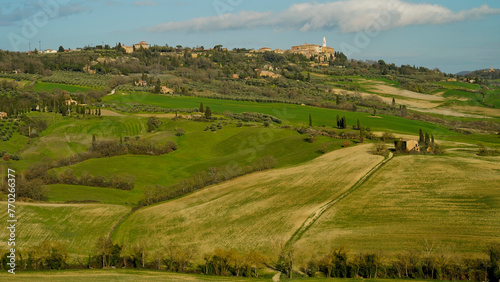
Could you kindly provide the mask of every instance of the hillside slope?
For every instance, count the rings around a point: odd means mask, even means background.
[[[441,156],[398,156],[378,171],[361,187],[327,211],[297,242],[296,247],[300,250],[314,250],[320,252],[325,252],[332,248],[343,246],[352,251],[383,251],[387,253],[397,253],[409,250],[424,250],[425,241],[434,247],[433,252],[458,252],[479,253],[484,252],[488,245],[498,240],[500,232],[500,190],[499,157],[482,158],[470,153],[460,152]]]
[[[252,174],[202,190],[182,198],[158,205],[145,208],[134,213],[121,224],[113,236],[116,243],[124,244],[125,248],[138,244],[150,249],[155,249],[169,242],[173,242],[195,246],[201,253],[218,248],[268,251],[273,241],[277,240],[286,241],[313,211],[339,195],[351,186],[384,158],[369,154],[372,145],[362,145],[332,152],[302,165]]]

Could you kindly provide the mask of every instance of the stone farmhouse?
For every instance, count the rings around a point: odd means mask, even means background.
[[[395,141],[395,146],[396,148],[399,146],[404,150],[410,152],[410,151],[419,152],[420,150],[420,148],[417,140],[403,139],[399,141]]]
[[[144,49],[149,49],[149,44],[147,42],[143,41],[139,42],[141,43],[134,44],[135,51],[136,50],[142,49],[140,48],[142,47]]]

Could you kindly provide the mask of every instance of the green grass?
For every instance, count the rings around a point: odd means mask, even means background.
[[[78,256],[85,257],[91,254],[93,248],[99,237],[108,235],[118,220],[129,212],[130,208],[118,205],[86,204],[29,204],[18,202],[16,205],[16,218],[19,222],[16,233],[19,238],[16,242],[16,249],[27,251],[31,248],[35,247],[45,240],[53,240],[62,244],[73,258]],[[4,238],[8,237],[8,231],[5,227],[0,230],[0,236]],[[6,223],[7,218],[7,212],[0,214],[0,219]]]
[[[71,85],[65,84],[53,83],[41,82],[37,82],[34,89],[36,91],[52,91],[56,89],[64,90],[73,93],[80,91],[81,92],[86,92],[92,90],[92,88],[88,87]]]
[[[312,107],[288,104],[269,103],[244,102],[228,100],[212,99],[193,97],[169,97],[147,94],[130,94],[128,95],[117,95],[109,96],[104,98],[105,102],[111,102],[129,106],[134,103],[147,104],[167,108],[198,108],[201,101],[206,106],[210,106],[213,112],[221,113],[228,111],[237,113],[246,112],[258,112],[273,115],[289,123],[306,125],[308,122],[308,117],[311,113],[313,120],[313,124],[317,126],[324,125],[330,127],[336,126],[336,115],[346,116],[349,126],[355,125],[358,118],[362,125],[376,131],[388,131],[400,133],[407,133],[416,134],[421,127],[424,131],[433,132],[435,136],[458,135],[441,126],[419,121],[411,120],[393,116],[379,115],[379,118],[373,118],[371,114],[355,112],[348,112]]]
[[[481,86],[476,84],[472,84],[464,82],[456,81],[457,82],[449,81],[443,81],[434,83],[444,88],[451,89],[456,89],[463,88],[472,90],[476,90],[481,89]]]
[[[217,248],[243,250],[256,250],[268,254],[272,253],[271,249],[276,240],[288,240],[302,222],[318,207],[341,194],[350,187],[363,175],[384,158],[372,155],[368,151],[371,145],[363,145],[350,148],[338,150],[300,165],[251,174],[207,188],[180,198],[138,210],[128,217],[117,229],[113,237],[116,242],[126,245],[140,244],[150,249],[157,249],[162,242],[174,241],[182,245],[191,245],[198,249],[199,260],[206,253]]]
[[[131,155],[114,157],[102,159],[93,159],[68,167],[73,170],[75,175],[80,175],[85,171],[93,175],[131,174],[135,176],[136,189],[130,192],[130,196],[134,195],[136,201],[140,199],[142,188],[147,185],[171,185],[181,179],[189,177],[199,171],[207,170],[212,167],[221,167],[227,165],[242,167],[250,165],[262,157],[271,155],[275,157],[281,166],[288,166],[298,164],[312,159],[322,154],[319,151],[324,142],[332,149],[339,149],[344,140],[319,137],[317,142],[313,144],[304,141],[306,136],[292,130],[276,128],[250,127],[237,128],[235,124],[229,124],[216,132],[204,131],[206,123],[183,121],[176,122],[166,119],[161,129],[169,131],[154,133],[148,138],[161,142],[170,139],[176,140],[179,149],[175,152],[162,156],[149,156]],[[178,127],[185,129],[186,135],[179,137],[173,137],[173,130]],[[62,172],[68,168],[60,168],[55,171]]]
[[[4,141],[0,140],[0,151],[4,151],[4,150],[11,154],[12,154],[16,153],[24,148],[28,144],[29,138],[18,133],[20,132],[16,131],[9,140],[10,141]]]
[[[39,138],[32,140],[31,145],[21,155],[22,159],[30,163],[43,161],[46,157],[54,160],[68,157],[86,151],[91,142],[93,134],[99,139],[117,139],[127,136],[133,137],[145,134],[147,119],[138,117],[98,117],[80,120],[68,117],[62,118],[60,116],[56,119],[54,114],[54,120],[49,120],[50,126],[41,134]]]
[[[109,204],[130,204],[135,202],[137,198],[136,194],[131,192],[117,189],[74,185],[56,184],[54,185],[48,185],[49,191],[49,201],[52,202],[81,201],[90,201]]]
[[[498,162],[499,158],[480,158],[467,151],[446,156],[400,156],[392,160],[356,191],[327,211],[304,235],[297,243],[298,250],[309,250],[314,249],[322,252],[335,247],[343,246],[352,251],[382,251],[386,253],[400,253],[409,249],[419,251],[424,250],[424,240],[435,243],[434,253],[468,253],[482,256],[488,245],[497,241],[500,230],[500,192],[497,188],[500,178]]]

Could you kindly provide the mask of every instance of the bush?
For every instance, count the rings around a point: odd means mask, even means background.
[[[348,147],[352,144],[348,141],[345,141],[342,146],[342,147],[346,148],[344,147]]]
[[[178,128],[176,131],[175,135],[180,137],[181,136],[185,135],[185,130],[181,128]]]
[[[378,155],[385,156],[383,157],[387,156],[388,152],[389,152],[387,147],[386,144],[382,143],[377,143],[373,152],[373,154]]]
[[[304,139],[306,140],[306,141],[310,143],[315,143],[317,139],[316,136],[312,135],[310,135]]]

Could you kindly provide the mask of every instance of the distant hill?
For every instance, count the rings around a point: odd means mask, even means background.
[[[496,79],[500,78],[500,70],[498,69],[491,68],[489,69],[484,69],[472,71],[463,71],[456,74],[458,76],[476,77],[480,77],[484,79]]]
[[[462,71],[457,73],[454,75],[461,76],[465,76],[473,72],[471,71]]]

